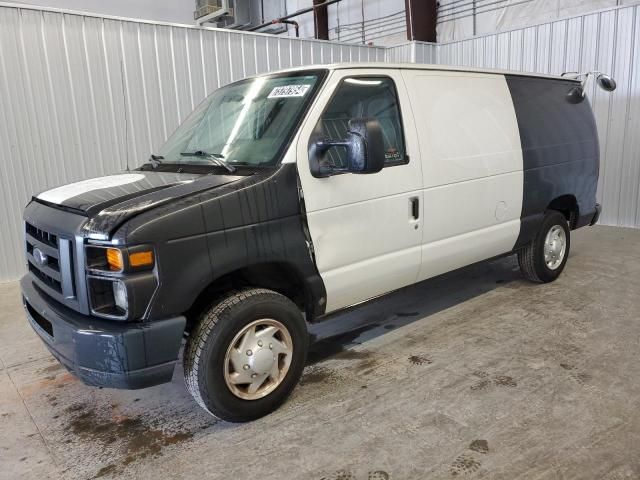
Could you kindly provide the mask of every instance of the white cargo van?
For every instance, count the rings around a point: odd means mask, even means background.
[[[221,88],[206,99],[148,162],[129,172],[63,186],[35,196],[24,211],[28,274],[21,281],[27,318],[57,359],[87,384],[121,388],[143,388],[171,380],[183,337],[186,341],[184,364],[187,387],[199,404],[213,414],[233,422],[257,418],[277,408],[294,388],[304,368],[308,345],[307,323],[402,287],[499,255],[517,254],[525,278],[539,282],[552,282],[562,272],[569,254],[571,230],[596,223],[601,208],[596,202],[599,149],[594,117],[579,80],[528,74],[416,65],[344,64],[291,70],[247,79]],[[609,90],[616,87],[612,80],[601,74],[597,81]]]

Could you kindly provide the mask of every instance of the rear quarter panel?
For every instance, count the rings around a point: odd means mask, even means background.
[[[577,104],[567,101],[567,93],[576,86],[576,82],[514,75],[507,75],[506,79],[513,100],[519,128],[523,155],[524,187],[522,209],[522,229],[516,246],[524,245],[530,241],[538,230],[545,210],[554,199],[564,195],[572,195],[576,198],[580,216],[595,213],[597,183],[599,172],[599,146],[595,121],[588,98]]]

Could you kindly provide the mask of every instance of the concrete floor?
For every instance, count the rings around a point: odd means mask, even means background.
[[[416,285],[313,328],[316,342],[300,386],[280,411],[258,421],[240,425],[214,421],[193,402],[184,388],[181,369],[177,367],[173,383],[141,391],[120,391],[85,387],[57,365],[25,322],[16,283],[0,285],[0,478],[175,478],[355,480],[450,478],[454,477],[519,479],[568,478],[611,479],[640,478],[640,230],[596,227],[574,232],[571,258],[563,275],[552,285],[533,285],[522,280],[512,257],[480,265]]]

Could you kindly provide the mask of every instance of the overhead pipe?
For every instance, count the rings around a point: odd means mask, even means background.
[[[288,20],[297,16],[308,13],[320,8],[326,7],[333,4],[341,2],[343,0],[328,0],[321,4],[314,5],[311,7],[299,10],[291,14],[287,15],[248,29],[248,31],[256,31],[269,26],[280,23],[286,23],[282,20]]]
[[[478,15],[495,11],[532,2],[533,0],[524,0],[517,2],[506,5],[502,5],[485,10],[479,11],[478,10],[476,14]],[[463,18],[467,18],[473,15],[473,14],[462,15],[458,17],[454,16],[456,14],[450,14],[453,15],[443,20],[438,20],[438,24],[445,23],[458,20]]]
[[[294,26],[296,35],[296,38],[299,38],[299,25],[297,21],[284,19],[280,19],[278,20],[274,20],[273,22],[274,24],[278,23],[285,24],[290,24]]]
[[[521,0],[511,4],[503,5],[509,1],[507,0],[497,0],[476,7],[476,13],[477,15],[505,8],[507,8],[531,2],[532,0]],[[465,9],[439,16],[438,19],[438,23],[442,23],[472,16],[474,14],[456,16],[467,12],[473,12],[475,8],[471,7],[472,8]],[[479,8],[489,7],[496,5],[500,5],[491,9],[481,10]],[[472,5],[469,3],[462,6]]]

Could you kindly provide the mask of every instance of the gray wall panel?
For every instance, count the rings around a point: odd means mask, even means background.
[[[145,160],[208,93],[221,86],[249,75],[295,66],[343,61],[382,61],[386,57],[384,48],[341,44],[264,35],[68,13],[36,7],[0,3],[0,216],[0,281],[17,279],[24,270],[21,212],[32,194],[66,183],[123,170],[128,160],[133,167]]]
[[[18,278],[24,270],[21,211],[32,194],[58,185],[123,170],[128,162],[136,166],[157,147],[210,91],[245,76],[300,65],[353,61],[418,62],[497,68],[558,74],[569,70],[600,70],[614,74],[620,88],[612,95],[597,89],[590,80],[587,89],[598,123],[602,156],[599,198],[604,206],[602,224],[640,227],[640,75],[640,19],[635,5],[506,32],[445,44],[408,43],[387,49],[272,36],[85,15],[0,3],[0,173],[1,177],[0,282]]]

